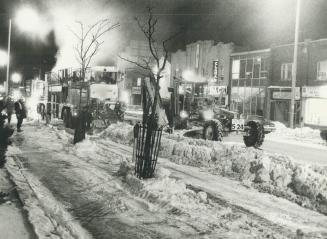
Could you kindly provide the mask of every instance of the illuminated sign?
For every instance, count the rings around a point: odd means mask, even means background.
[[[272,98],[275,99],[290,100],[292,98],[292,94],[291,90],[287,90],[289,91],[273,91],[272,94]],[[295,100],[299,100],[300,98],[300,88],[298,87],[296,87],[295,92]]]
[[[50,86],[49,88],[49,92],[61,92],[62,90],[62,86],[60,85],[56,85],[54,86]]]
[[[219,77],[219,69],[218,71],[219,67],[219,61],[217,60],[215,61],[213,61],[213,75],[214,81],[217,81]]]
[[[209,90],[208,94],[214,96],[226,95],[227,93],[227,87],[225,86],[208,86],[208,92]]]
[[[305,86],[307,87],[302,87],[302,97],[307,98],[327,98],[327,86],[315,86],[309,87],[311,86]]]
[[[132,94],[141,94],[141,87],[139,86],[135,86],[137,87],[132,87]]]
[[[102,100],[109,99],[111,100],[118,99],[118,87],[117,85],[101,84],[93,84],[91,85],[90,86],[90,98],[96,98]]]

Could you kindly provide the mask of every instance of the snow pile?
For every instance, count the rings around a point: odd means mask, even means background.
[[[164,134],[161,140],[159,155],[162,157],[168,158],[175,163],[198,167],[202,167],[207,168],[210,172],[242,181],[246,185],[252,186],[262,191],[286,198],[296,202],[301,205],[317,210],[327,215],[327,168],[300,165],[293,162],[292,158],[284,155],[276,154],[271,154],[252,148],[247,148],[241,145],[230,144],[226,144],[219,142],[188,138],[181,135],[171,134]],[[106,134],[114,141],[131,145],[128,135],[132,135],[132,127],[124,128],[120,125],[112,125],[112,132],[116,133]],[[301,130],[308,135],[310,131]],[[118,132],[123,128],[121,136]],[[279,126],[281,132],[284,126]],[[112,138],[116,136],[119,140]]]
[[[276,128],[276,130],[275,131],[271,133],[266,135],[267,140],[268,139],[276,139],[276,138],[280,139],[284,139],[297,141],[309,143],[320,144],[326,144],[326,142],[321,138],[320,134],[320,130],[307,127],[291,129],[292,128],[288,128],[283,124],[279,122],[273,122]]]
[[[187,220],[192,228],[196,228],[196,231],[206,233],[214,228],[218,230],[222,227],[231,233],[235,230],[240,231],[239,224],[244,224],[249,219],[245,216],[242,218],[237,218],[236,222],[232,222],[233,215],[235,216],[231,208],[223,208],[209,200],[206,193],[202,191],[198,192],[188,189],[184,182],[169,177],[170,173],[168,169],[159,169],[156,173],[156,177],[148,180],[141,180],[137,178],[132,174],[128,174],[126,178],[126,182],[132,193],[149,202],[149,209],[153,212],[162,212],[177,216],[182,221]]]
[[[111,125],[98,135],[104,138],[107,137],[108,137],[114,141],[114,142],[131,145],[133,142],[133,137],[134,139],[133,132],[133,126],[130,126],[132,125],[126,123],[122,123],[118,122],[117,124],[113,124]]]

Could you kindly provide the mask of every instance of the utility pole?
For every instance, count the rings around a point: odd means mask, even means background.
[[[296,13],[295,28],[295,32],[294,51],[293,59],[292,76],[292,81],[291,96],[290,115],[289,124],[290,122],[290,128],[294,128],[294,124],[295,106],[295,93],[296,87],[297,67],[298,47],[299,30],[300,16],[300,12],[301,0],[297,0]]]
[[[10,53],[11,37],[11,19],[9,19],[9,23],[8,38],[8,47],[7,58],[7,62],[6,79],[6,95],[9,96],[9,75],[10,71],[9,73],[10,65]]]

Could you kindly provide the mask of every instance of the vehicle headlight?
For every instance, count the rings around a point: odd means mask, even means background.
[[[189,116],[187,112],[183,110],[180,112],[180,117],[183,119],[190,117]]]
[[[78,109],[72,109],[72,114],[73,116],[77,116],[78,114]]]

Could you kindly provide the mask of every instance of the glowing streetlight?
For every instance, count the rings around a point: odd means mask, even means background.
[[[12,82],[16,84],[20,83],[22,78],[21,74],[17,73],[13,73],[11,77]]]
[[[42,27],[41,26],[41,22],[39,18],[39,16],[35,10],[30,7],[26,7],[18,10],[17,15],[16,13],[15,23],[19,28],[20,30],[31,33],[35,33],[40,31]]]
[[[7,65],[8,55],[7,57],[7,52],[4,50],[0,50],[0,66],[4,66]]]

